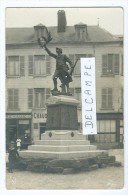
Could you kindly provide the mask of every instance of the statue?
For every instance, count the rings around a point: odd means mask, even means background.
[[[66,55],[62,54],[62,49],[60,48],[56,48],[56,54],[52,53],[47,47],[46,44],[52,40],[50,33],[48,33],[48,38],[42,37],[38,39],[38,43],[48,54],[50,56],[56,59],[56,69],[54,73],[53,78],[54,89],[52,91],[51,89],[52,95],[64,94],[62,95],[72,95],[69,90],[69,83],[72,82],[72,73],[78,60],[77,58],[76,62],[74,66],[73,64],[69,58]],[[61,94],[58,90],[57,85],[57,79],[59,78],[61,82]],[[69,63],[70,67],[68,65]]]

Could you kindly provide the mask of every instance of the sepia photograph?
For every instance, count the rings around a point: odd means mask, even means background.
[[[124,79],[124,21],[123,17],[124,11],[121,7],[19,7],[7,7],[5,13],[5,103],[5,126],[6,168],[5,172],[6,179],[5,184],[7,190],[93,190],[97,189],[112,190],[121,190],[124,186]]]

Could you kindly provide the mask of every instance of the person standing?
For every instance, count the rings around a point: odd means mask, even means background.
[[[17,150],[20,151],[21,147],[21,139],[19,137],[16,141],[17,146]]]
[[[11,141],[8,152],[9,152],[8,161],[9,159],[9,172],[12,173],[15,165],[16,159],[18,156],[19,158],[19,154],[15,146],[15,142],[13,141]]]

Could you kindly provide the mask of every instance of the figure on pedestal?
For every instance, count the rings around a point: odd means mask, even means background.
[[[52,95],[64,94],[62,95],[72,95],[69,90],[69,83],[72,82],[72,73],[78,60],[78,58],[76,61],[74,66],[73,64],[69,58],[66,55],[62,54],[62,49],[60,48],[56,48],[56,54],[52,53],[47,47],[47,43],[51,41],[52,39],[50,34],[47,29],[48,34],[47,38],[45,37],[38,38],[38,43],[48,54],[50,56],[56,59],[56,69],[53,76],[53,81],[54,87],[52,91],[51,89]],[[57,84],[57,79],[59,78],[61,82],[61,92],[58,91]]]

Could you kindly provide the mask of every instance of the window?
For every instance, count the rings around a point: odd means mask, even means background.
[[[30,108],[30,109],[34,107],[35,108],[44,108],[46,104],[46,100],[50,97],[50,89],[48,88],[44,89],[46,88],[37,88],[35,89],[28,89],[28,108]]]
[[[7,71],[5,72],[7,72],[7,76],[24,76],[25,74],[24,66],[25,60],[24,56],[8,56],[7,55],[6,62],[7,68],[6,66]]]
[[[83,26],[77,26],[76,29],[76,40],[80,41],[84,41],[85,40],[87,36],[87,32],[86,25],[81,25]]]
[[[95,136],[95,141],[98,142],[104,142],[102,143],[109,142],[116,142],[116,121],[114,120],[98,120],[97,123],[97,130],[98,134],[96,135]]]
[[[46,55],[37,55],[33,56],[28,56],[29,63],[28,70],[29,75],[38,76],[42,76],[47,74],[51,74],[50,58],[50,56],[48,55],[44,56]]]
[[[8,109],[11,110],[18,110],[19,108],[19,93],[18,89],[8,89]]]
[[[79,75],[80,77],[81,73],[81,67],[80,58],[83,58],[81,57],[86,58],[92,57],[92,54],[79,54],[73,55],[75,54],[70,54],[69,57],[73,64],[75,64],[75,62],[78,58],[79,60],[77,62],[76,66],[75,66],[73,74],[75,75]]]
[[[114,75],[119,74],[119,54],[106,54],[102,56],[102,74],[105,75],[111,75],[116,74]]]
[[[113,107],[112,103],[113,103],[112,100],[113,102],[112,95],[112,88],[103,88],[102,91],[102,109],[112,109],[112,105]]]
[[[41,108],[45,107],[45,90],[43,89],[34,89],[34,97],[35,95],[34,102],[34,107],[37,108]]]

